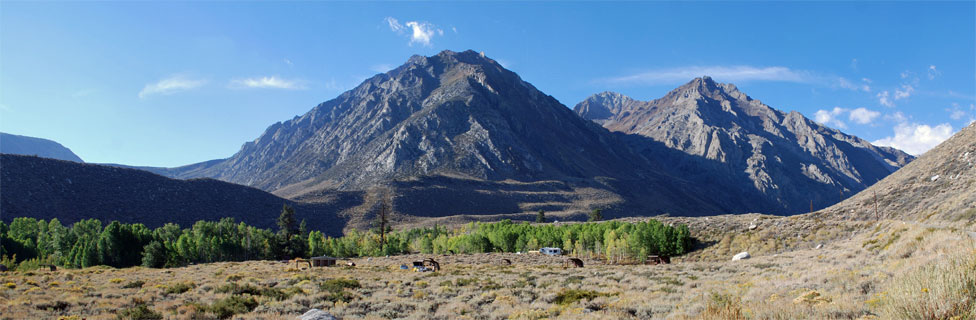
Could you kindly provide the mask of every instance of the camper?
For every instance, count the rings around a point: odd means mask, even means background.
[[[540,253],[548,255],[555,256],[562,255],[562,251],[561,248],[545,247],[539,250]]]

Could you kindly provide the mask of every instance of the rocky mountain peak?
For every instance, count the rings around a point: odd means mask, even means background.
[[[901,151],[876,147],[864,140],[821,126],[797,113],[784,113],[749,97],[733,85],[715,82],[712,78],[704,76],[692,80],[656,100],[638,101],[617,95],[597,94],[579,103],[574,110],[581,116],[600,124],[611,131],[648,138],[656,143],[644,143],[646,156],[663,163],[676,162],[700,163],[689,167],[689,175],[698,171],[719,170],[709,176],[727,176],[739,180],[733,188],[752,189],[761,197],[774,201],[772,212],[809,210],[809,202],[813,200],[815,207],[822,207],[841,200],[843,195],[862,190],[913,159]],[[681,153],[674,153],[668,158],[660,158],[668,152],[661,146],[690,156],[686,159],[675,160]],[[816,190],[822,190],[823,195],[818,195]]]

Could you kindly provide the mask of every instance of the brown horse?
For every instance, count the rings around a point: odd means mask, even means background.
[[[424,267],[428,267],[430,268],[434,271],[440,271],[440,266],[438,262],[431,258],[430,258],[423,260]]]
[[[565,265],[568,267],[583,268],[584,266],[583,262],[581,259],[575,258],[568,258],[570,259],[566,260]]]
[[[512,261],[509,259],[502,259],[501,262],[502,265],[512,265]]]

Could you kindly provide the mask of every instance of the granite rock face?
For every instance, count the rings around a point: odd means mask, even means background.
[[[613,213],[637,215],[666,213],[697,215],[731,211],[724,202],[711,200],[699,187],[657,169],[613,133],[576,115],[573,111],[491,59],[473,51],[458,52],[446,51],[431,57],[415,56],[394,70],[374,76],[353,89],[293,119],[270,126],[259,138],[244,145],[239,152],[227,159],[157,171],[178,178],[208,177],[259,188],[292,199],[306,199],[322,190],[369,190],[378,186],[398,188],[393,194],[413,194],[413,199],[397,199],[398,208],[418,208],[411,214],[510,214],[534,210],[587,212],[597,205]],[[419,204],[415,197],[430,198]],[[485,212],[479,208],[501,208]]]
[[[868,187],[911,161],[914,157],[897,149],[875,146],[864,140],[818,124],[796,112],[783,112],[770,107],[740,92],[734,85],[717,83],[707,76],[694,80],[653,101],[638,101],[614,92],[596,94],[577,104],[574,110],[581,116],[600,124],[609,130],[627,135],[633,147],[639,150],[653,163],[665,163],[674,169],[671,174],[703,183],[721,186],[722,191],[755,201],[754,211],[782,214],[802,213],[834,204]]]

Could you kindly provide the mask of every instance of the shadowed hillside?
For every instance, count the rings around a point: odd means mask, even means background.
[[[23,216],[49,220],[55,218],[66,224],[93,217],[104,221],[117,220],[128,223],[143,223],[150,227],[157,227],[169,222],[187,226],[199,220],[218,220],[225,217],[232,217],[239,221],[263,228],[273,228],[283,205],[287,204],[295,207],[298,219],[307,219],[309,227],[338,235],[345,223],[336,216],[336,205],[350,206],[358,200],[354,195],[342,196],[330,202],[307,204],[280,198],[261,190],[211,179],[176,180],[139,170],[87,164],[29,156],[2,154],[0,158],[0,215],[5,222]]]

